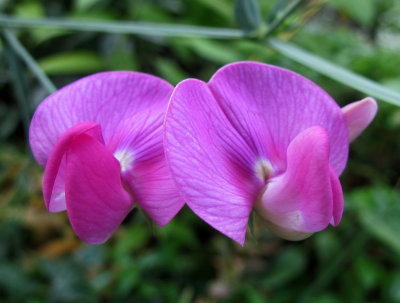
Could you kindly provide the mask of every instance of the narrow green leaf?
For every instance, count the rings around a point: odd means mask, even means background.
[[[17,18],[5,15],[0,15],[0,26],[11,28],[30,28],[34,27],[41,28],[57,28],[80,31],[91,32],[123,33],[128,34],[135,34],[151,36],[163,36],[186,37],[197,37],[221,39],[227,39],[242,38],[248,36],[244,31],[235,29],[225,28],[219,28],[169,24],[155,23],[129,22],[113,22],[101,20],[97,21],[80,21],[44,18],[39,20],[33,19],[25,19]]]
[[[259,28],[262,23],[262,19],[259,6],[257,0],[236,0],[234,7],[235,18],[240,27],[244,30],[249,31],[253,31]]]
[[[56,92],[56,87],[47,76],[40,68],[35,60],[24,47],[19,41],[13,32],[7,29],[3,29],[3,37],[14,51],[25,63],[30,69],[40,82],[43,86],[50,93]]]
[[[68,74],[85,73],[89,73],[98,71],[103,69],[102,59],[96,54],[92,52],[80,51],[76,52],[63,53],[50,56],[42,59],[38,61],[39,65],[46,73],[55,75]]]
[[[289,4],[281,13],[276,13],[277,17],[269,24],[264,34],[264,37],[270,36],[293,12],[306,0],[295,0]],[[279,6],[279,2],[277,6]]]
[[[269,39],[268,44],[275,50],[291,59],[300,63],[314,70],[339,82],[345,85],[353,88],[361,92],[395,105],[400,106],[400,93],[397,92],[383,86],[371,80],[330,62],[329,61],[306,51],[290,43],[283,42],[276,39]]]

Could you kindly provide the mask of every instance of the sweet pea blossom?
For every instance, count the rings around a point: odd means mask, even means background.
[[[170,176],[164,156],[162,138],[162,125],[169,98],[174,88],[170,84],[156,77],[136,72],[105,72],[83,78],[65,87],[46,98],[38,107],[33,117],[30,128],[30,144],[34,155],[39,164],[45,167],[43,182],[43,193],[46,207],[51,212],[67,211],[70,222],[77,235],[84,241],[91,244],[100,244],[108,239],[132,209],[134,201],[138,203],[158,225],[162,226],[169,222],[180,209],[183,203]]]
[[[341,109],[327,93],[311,81],[286,69],[254,62],[240,62],[227,65],[216,72],[208,83],[194,79],[187,79],[178,84],[171,98],[164,126],[164,145],[167,159],[174,179],[184,200],[195,213],[214,228],[243,245],[250,212],[255,209],[273,231],[285,239],[299,240],[324,229],[330,224],[336,226],[341,219],[343,210],[343,192],[338,178],[344,169],[348,158],[349,142],[355,139],[374,118],[377,108],[375,100],[368,98],[351,104]]]

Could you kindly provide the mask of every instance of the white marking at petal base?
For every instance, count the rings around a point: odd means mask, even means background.
[[[133,152],[132,152],[128,150],[118,150],[114,153],[114,157],[120,162],[121,172],[124,172],[132,168],[132,164],[134,159]]]
[[[256,175],[262,182],[266,182],[272,175],[274,171],[272,166],[270,162],[265,159],[261,158],[256,162],[256,163],[254,166],[254,170]]]

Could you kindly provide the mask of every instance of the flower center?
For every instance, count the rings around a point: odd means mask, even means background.
[[[127,150],[118,150],[114,153],[114,157],[120,162],[121,172],[124,172],[132,168],[132,164],[134,159],[133,153],[131,151]]]
[[[274,171],[272,166],[270,162],[267,160],[263,158],[261,158],[255,163],[254,168],[254,170],[256,175],[262,182],[266,182],[272,175]]]

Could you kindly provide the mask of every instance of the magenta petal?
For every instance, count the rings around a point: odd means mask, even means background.
[[[66,210],[65,199],[65,154],[69,145],[77,134],[86,133],[94,137],[101,142],[102,142],[101,130],[99,124],[91,122],[87,122],[85,123],[81,123],[68,129],[59,139],[51,152],[45,168],[43,183],[43,193],[46,207],[51,212],[56,212]]]
[[[149,160],[136,164],[134,170],[128,172],[123,176],[130,188],[135,199],[135,200],[158,225],[162,227],[170,221],[184,205],[184,200],[179,194],[170,172],[167,166],[163,155],[162,159]]]
[[[164,142],[166,156],[174,178],[186,203],[197,215],[216,229],[243,245],[248,220],[253,204],[263,185],[254,175],[253,167],[257,160],[255,153],[248,147],[244,140],[232,126],[217,103],[206,83],[192,79],[188,79],[177,85],[172,96],[166,118],[164,129],[165,133]]]
[[[143,111],[150,112],[165,113],[166,107],[173,88],[170,84],[159,78],[150,75],[134,72],[117,71],[95,74],[76,81],[49,96],[39,105],[32,119],[29,136],[31,148],[36,159],[40,165],[45,166],[50,153],[60,136],[68,129],[77,124],[90,121],[100,123],[102,132],[107,147],[109,142],[114,140],[114,135],[118,136],[115,131],[121,122]]]
[[[114,156],[119,159],[121,164],[122,178],[134,196],[135,200],[159,226],[163,226],[169,222],[183,206],[184,202],[177,189],[166,163],[163,144],[163,133],[162,126],[165,112],[156,113],[148,111],[149,112],[141,112],[133,116],[122,124],[118,132],[121,136],[118,141],[117,148],[114,152]]]
[[[67,153],[66,182],[66,201],[68,214],[72,227],[80,239],[90,244],[100,244],[106,241],[121,223],[132,208],[132,202],[130,196],[121,185],[120,167],[119,163],[113,156],[99,141],[88,135],[82,134],[76,136],[70,145]]]
[[[377,103],[373,98],[369,97],[360,101],[349,104],[342,109],[342,111],[346,120],[347,125],[349,133],[349,141],[351,142],[360,135],[365,128],[371,123],[376,114],[377,110]]]
[[[333,215],[331,221],[332,226],[337,226],[342,218],[344,201],[343,198],[343,193],[341,184],[338,177],[332,168],[331,166],[330,169],[330,178],[332,190],[333,206]]]
[[[268,183],[266,191],[257,205],[258,212],[266,219],[276,225],[289,230],[307,233],[317,232],[327,227],[332,217],[333,206],[332,203],[332,193],[330,177],[329,158],[329,140],[327,132],[321,127],[316,126],[308,129],[299,134],[290,144],[287,151],[287,171],[282,175],[274,178]]]
[[[286,151],[290,143],[299,133],[312,126],[322,126],[329,135],[330,143],[330,163],[338,175],[343,171],[347,160],[348,152],[348,133],[344,117],[339,107],[327,93],[311,81],[293,72],[277,67],[255,62],[238,62],[223,67],[216,73],[209,82],[209,86],[224,112],[235,128],[253,150],[257,150],[259,155],[263,156],[270,160],[278,171],[284,171],[286,163]]]

